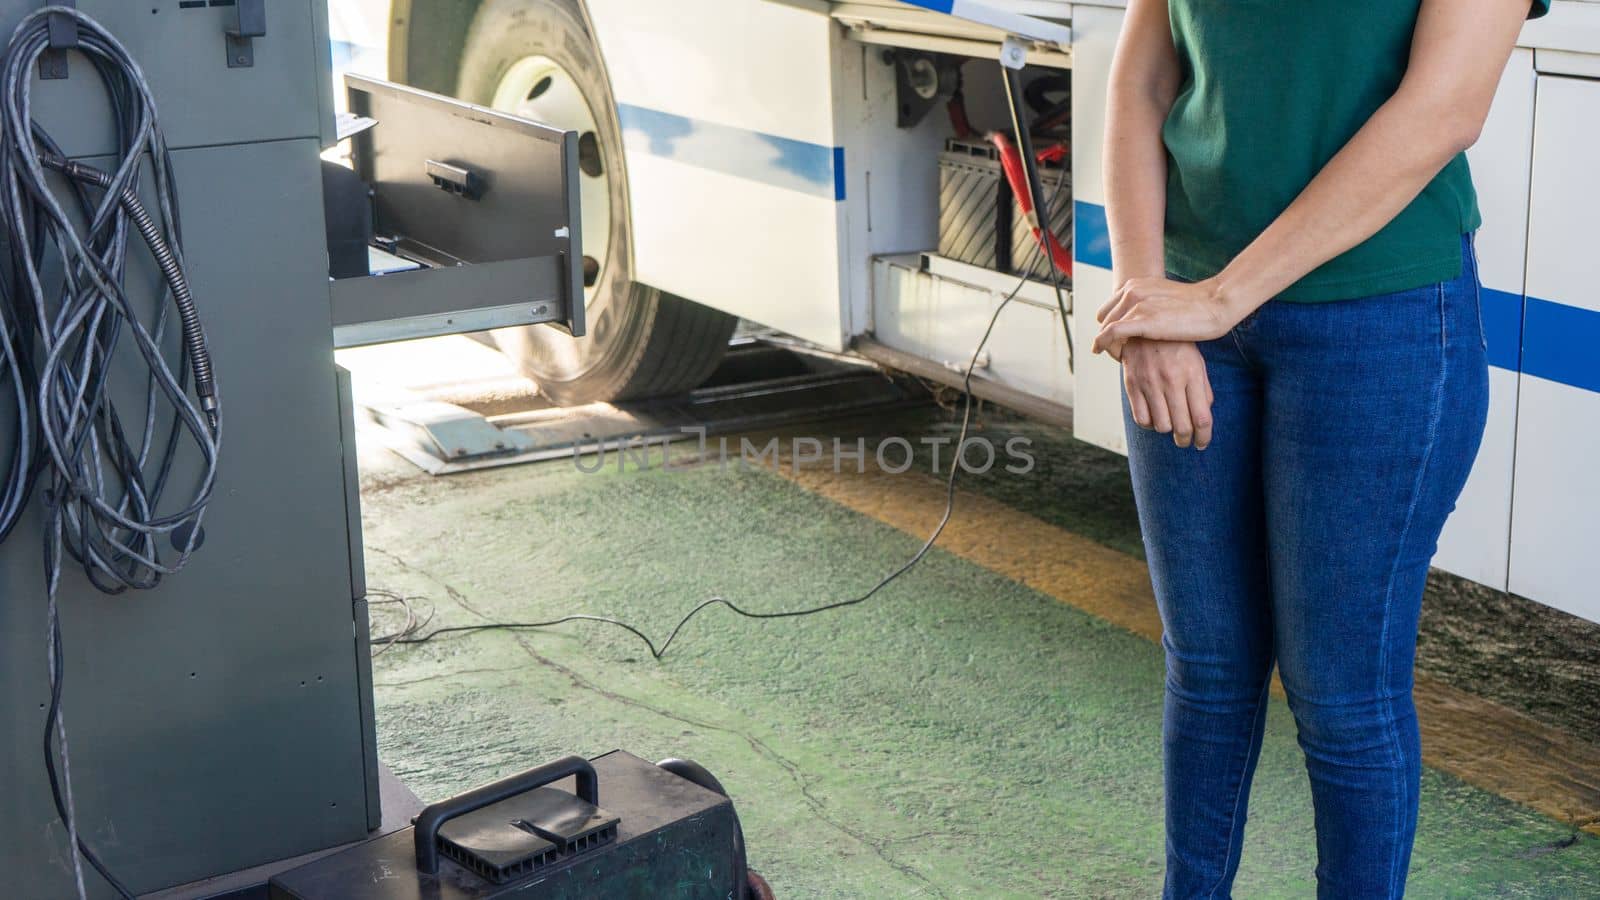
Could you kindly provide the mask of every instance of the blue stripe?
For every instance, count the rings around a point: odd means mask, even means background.
[[[1600,312],[1542,299],[1484,287],[1481,294],[1489,365],[1514,372],[1519,372],[1590,391],[1600,392]],[[1074,205],[1074,255],[1078,262],[1110,270],[1112,263],[1104,206],[1077,200]]]
[[[1076,261],[1106,269],[1112,269],[1111,253],[1105,208],[1101,205],[1080,201],[1074,201],[1074,257]]]
[[[902,0],[902,2],[915,6],[946,14],[950,14],[953,10],[954,0]]]
[[[1524,312],[1522,373],[1591,391],[1600,392],[1600,328],[1600,312],[1567,305],[1528,296]]]
[[[831,147],[620,103],[617,111],[629,152],[643,152],[696,167],[838,201],[845,198],[844,148]]]
[[[380,52],[379,48],[373,46],[360,44],[342,40],[330,40],[331,57],[335,71],[345,71],[351,69],[356,61],[364,55],[375,55]]]

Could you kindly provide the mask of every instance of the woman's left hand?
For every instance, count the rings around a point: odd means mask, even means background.
[[[1163,278],[1136,278],[1128,280],[1097,313],[1097,320],[1103,324],[1091,348],[1095,353],[1106,352],[1120,361],[1123,347],[1133,337],[1156,340],[1201,342],[1223,336],[1244,317],[1244,312],[1236,312],[1213,279],[1192,283],[1181,282]]]

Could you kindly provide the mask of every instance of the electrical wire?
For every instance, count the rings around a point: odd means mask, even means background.
[[[962,389],[965,397],[959,434],[955,443],[957,459],[952,461],[945,483],[945,502],[939,522],[917,551],[904,562],[884,576],[865,592],[845,599],[807,608],[766,612],[745,609],[721,596],[711,597],[693,608],[679,620],[659,647],[638,627],[616,618],[591,614],[572,614],[538,622],[506,622],[441,627],[422,633],[407,634],[403,631],[385,639],[384,649],[396,644],[406,645],[427,643],[442,635],[484,632],[544,629],[574,622],[599,622],[620,628],[639,638],[655,660],[661,660],[684,629],[701,611],[720,605],[743,617],[756,620],[769,620],[810,616],[865,603],[922,561],[935,545],[954,514],[957,482],[960,471],[959,456],[970,434],[974,405],[972,378],[982,353],[989,341],[1001,314],[1031,280],[1029,274],[1043,247],[1036,244],[1022,268],[1023,273],[1016,285],[995,308],[963,374]],[[1049,198],[1053,205],[1066,185],[1064,178]],[[1026,164],[1033,165],[1037,162],[1029,159]]]
[[[10,531],[36,482],[43,486],[47,646],[50,696],[42,743],[52,799],[68,834],[77,895],[86,896],[81,860],[86,860],[122,898],[134,895],[105,865],[77,831],[63,698],[65,667],[58,597],[66,556],[78,563],[90,584],[108,594],[152,588],[183,568],[203,538],[202,523],[217,474],[221,415],[207,345],[184,268],[172,164],[148,81],[128,50],[90,16],[69,7],[46,7],[25,17],[12,34],[0,71],[0,218],[9,240],[9,273],[0,283],[0,386],[11,383],[18,437],[7,460],[0,500],[0,540]],[[76,47],[100,79],[109,102],[116,163],[108,173],[71,161],[33,118],[33,68],[49,46],[49,19],[70,17],[79,35]],[[162,275],[153,310],[141,308],[123,287],[129,272],[128,239],[137,233]],[[180,449],[187,446],[199,454],[198,474],[175,503],[169,495]],[[132,366],[143,364],[143,392],[114,390]],[[156,206],[153,216],[137,198],[146,160]],[[64,177],[75,218],[57,195],[46,171]]]
[[[1038,172],[1038,160],[1034,154],[1031,130],[1022,120],[1022,102],[1028,90],[1022,84],[1021,70],[1002,65],[1002,74],[1012,122],[1027,178],[1041,240],[1047,243],[1051,230],[1050,221],[1055,199],[1054,195],[1046,202]],[[1068,311],[1064,298],[1062,274],[1053,255],[1047,253],[1050,263],[1051,282],[1064,336],[1069,372],[1075,371],[1073,339]]]
[[[379,588],[368,588],[365,597],[369,607],[391,604],[400,606],[405,616],[405,623],[401,628],[392,634],[371,638],[370,642],[375,648],[370,655],[375,658],[390,649],[400,639],[416,635],[432,621],[435,610],[431,607],[425,616],[418,616],[412,601],[427,599],[423,597],[403,595],[399,593]]]
[[[26,330],[11,302],[11,284],[0,278],[0,409],[8,409],[9,433],[15,435],[6,458],[0,489],[0,543],[4,542],[17,525],[31,495],[38,458],[35,418],[32,414],[30,386],[35,383],[30,343],[19,339]],[[8,250],[14,264],[18,254],[28,251],[14,242],[8,242]]]

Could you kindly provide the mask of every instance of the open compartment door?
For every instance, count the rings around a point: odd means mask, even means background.
[[[1016,11],[1004,0],[858,0],[831,3],[830,15],[855,31],[858,40],[895,46],[912,46],[972,56],[997,56],[1000,47],[1008,38],[1026,45],[1031,52],[1060,55],[1069,51],[1072,35],[1070,26]],[[1066,2],[1058,3],[1063,20],[1067,17],[1069,6]]]
[[[534,324],[549,324],[579,336],[584,333],[583,280],[578,197],[578,134],[401,85],[349,74],[347,81],[351,112],[365,127],[351,137],[353,170],[325,169],[335,343],[342,347]]]

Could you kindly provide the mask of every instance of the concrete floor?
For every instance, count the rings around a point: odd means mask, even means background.
[[[814,617],[754,623],[714,609],[695,621],[659,663],[629,634],[604,625],[574,624],[550,632],[486,633],[388,649],[374,660],[380,756],[424,799],[438,798],[567,752],[594,755],[620,746],[649,759],[680,755],[703,762],[730,788],[744,819],[753,867],[767,875],[780,897],[1144,897],[1157,895],[1161,876],[1160,652],[1152,641],[962,556],[936,549],[925,562],[868,604]],[[432,479],[379,451],[363,453],[363,497],[370,584],[413,596],[437,625],[547,618],[576,611],[615,615],[662,637],[687,608],[714,594],[757,609],[795,608],[857,593],[917,549],[918,538],[773,472],[706,465],[681,470],[581,473],[568,461]],[[1411,878],[1414,897],[1600,897],[1600,838],[1432,768],[1425,774],[1421,825]],[[1271,708],[1236,894],[1243,897],[1310,897],[1314,852],[1308,791],[1289,713],[1280,698]],[[1041,478],[993,476],[971,483],[972,490],[1132,558],[1138,541],[1115,457],[1056,467],[1067,449],[1042,454]],[[900,430],[910,438],[950,428],[937,412],[890,423],[839,423],[807,430],[820,437]],[[392,604],[375,614],[374,633],[389,631],[399,618]],[[921,468],[903,484],[927,488]]]

